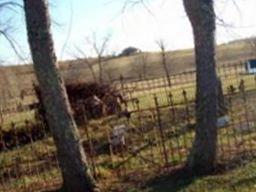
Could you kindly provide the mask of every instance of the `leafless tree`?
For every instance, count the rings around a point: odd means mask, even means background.
[[[97,38],[96,32],[95,34],[94,32],[91,38],[87,38],[87,43],[91,45],[97,57],[97,60],[99,72],[99,82],[102,83],[103,81],[103,63],[104,55],[106,51],[109,44],[110,38],[112,36],[108,35],[107,35],[101,39],[101,41],[100,42]]]
[[[166,45],[164,41],[163,40],[160,40],[156,41],[156,42],[159,47],[161,51],[161,55],[162,63],[161,61],[164,70],[165,72],[166,77],[168,84],[168,86],[171,86],[171,81],[169,71],[167,64],[166,49]]]
[[[44,107],[45,107],[47,120],[53,135],[54,141],[57,148],[57,156],[59,161],[63,179],[63,191],[68,192],[95,192],[97,187],[88,166],[84,150],[80,141],[79,133],[75,122],[73,118],[64,83],[60,74],[58,65],[54,49],[53,41],[50,29],[51,22],[50,19],[47,0],[23,0],[26,22],[28,40],[36,74],[38,80]]]
[[[81,48],[77,47],[76,48],[77,52],[82,56],[76,56],[75,58],[80,62],[85,63],[90,71],[91,75],[93,79],[93,81],[97,82],[97,77],[93,66],[95,62],[95,61],[87,56],[87,55]]]

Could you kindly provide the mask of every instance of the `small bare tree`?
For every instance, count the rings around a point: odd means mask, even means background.
[[[171,87],[171,83],[169,71],[167,64],[166,50],[166,46],[165,42],[161,39],[157,41],[156,42],[159,47],[161,51],[162,65],[165,72],[166,77],[168,84],[169,87]]]
[[[99,82],[102,83],[103,81],[103,63],[104,55],[109,44],[110,38],[112,36],[108,35],[104,36],[101,41],[98,41],[96,33],[93,33],[92,38],[87,38],[87,43],[91,45],[97,57],[97,61],[99,70]]]
[[[79,62],[84,63],[86,64],[90,72],[93,79],[93,81],[97,82],[97,77],[94,69],[93,66],[95,62],[95,61],[92,60],[94,59],[89,58],[87,55],[81,48],[77,47],[76,48],[76,49],[80,56],[75,56],[75,57]]]

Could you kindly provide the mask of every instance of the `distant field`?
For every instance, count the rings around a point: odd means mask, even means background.
[[[162,77],[164,74],[161,64],[161,57],[159,52],[146,52],[128,57],[119,57],[110,59],[104,63],[104,77],[107,81],[119,79],[120,75],[127,79],[139,79],[139,75],[141,72],[141,60],[146,54],[146,70],[145,72],[146,78],[153,78]],[[6,100],[19,95],[22,90],[32,88],[32,83],[36,81],[32,65],[23,65],[19,66],[0,67],[0,104]],[[216,58],[219,66],[246,60],[249,58],[254,58],[256,52],[252,47],[251,42],[255,39],[246,39],[224,44],[218,46]],[[167,62],[170,74],[175,74],[194,69],[195,68],[194,59],[194,53],[192,49],[186,49],[188,50],[171,51],[167,52]],[[67,82],[82,81],[90,81],[92,78],[87,66],[83,61],[66,61],[60,62],[60,67],[64,77]],[[97,64],[94,64],[94,69],[97,74]]]

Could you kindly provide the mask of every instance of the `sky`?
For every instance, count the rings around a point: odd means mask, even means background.
[[[77,47],[89,56],[94,56],[92,47],[86,39],[91,38],[95,33],[99,44],[105,36],[110,36],[109,44],[106,50],[106,54],[119,53],[126,47],[131,46],[137,47],[143,51],[158,51],[156,41],[160,39],[164,40],[168,50],[173,50],[189,48],[193,48],[193,41],[192,30],[182,4],[182,0],[145,0],[145,5],[139,4],[133,5],[128,3],[124,10],[125,0],[49,0],[50,6],[50,12],[52,20],[52,32],[57,56],[59,60],[70,59],[83,56],[77,51]],[[256,0],[215,0],[215,9],[218,17],[217,22],[217,41],[219,44],[233,40],[249,37],[256,35],[256,21],[255,16]],[[7,65],[30,62],[29,50],[27,40],[23,10],[19,8],[15,8],[16,11],[4,10],[0,10],[0,24],[11,18],[8,23],[11,28],[9,32],[10,36],[17,42],[22,59],[17,57],[4,37],[0,35],[0,60]],[[20,0],[15,0],[18,2],[23,2]]]

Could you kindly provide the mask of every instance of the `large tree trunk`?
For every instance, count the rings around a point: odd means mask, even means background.
[[[63,178],[63,190],[69,192],[93,192],[96,188],[95,182],[89,171],[84,151],[80,142],[79,134],[76,125],[72,116],[71,111],[63,81],[59,73],[55,55],[52,37],[50,31],[50,18],[48,8],[48,0],[24,0],[24,6],[26,19],[28,38],[35,70],[39,83],[43,100],[43,103],[46,110],[47,119],[57,148],[57,153]]]
[[[195,51],[196,58],[197,78],[196,108],[196,118],[197,122],[195,138],[192,149],[188,158],[187,165],[189,169],[193,170],[194,173],[203,174],[213,170],[216,156],[217,138],[217,118],[218,94],[217,77],[215,67],[215,17],[213,0],[183,0],[184,6],[187,14],[192,25],[194,35]]]

